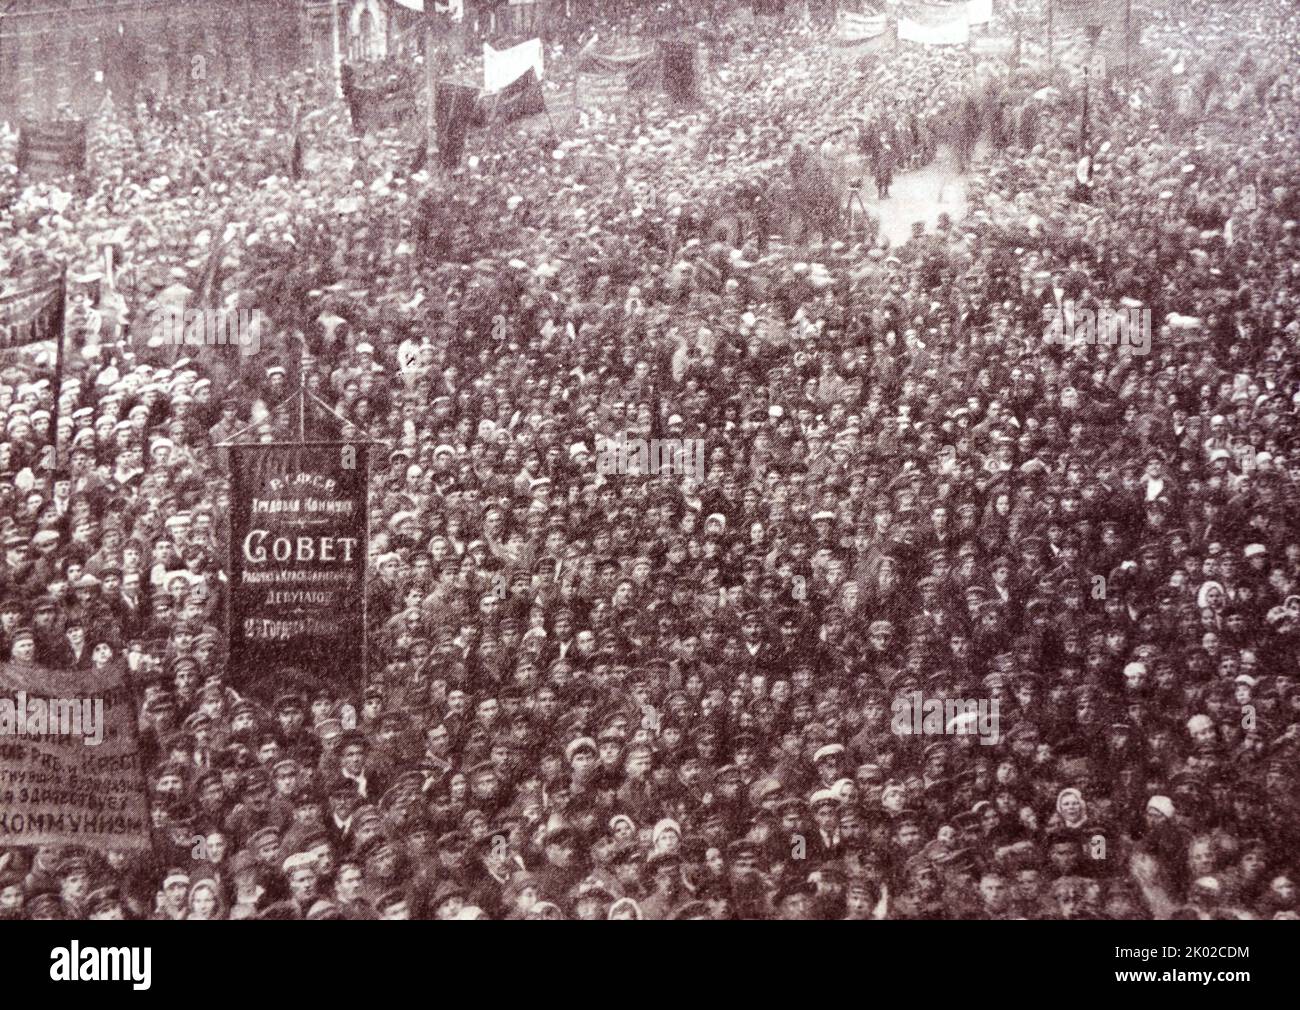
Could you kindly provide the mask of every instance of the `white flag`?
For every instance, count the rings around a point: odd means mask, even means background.
[[[535,71],[539,80],[544,80],[542,43],[540,39],[533,39],[498,53],[488,43],[483,43],[484,71],[484,90],[488,93],[499,91],[511,84],[531,68]]]

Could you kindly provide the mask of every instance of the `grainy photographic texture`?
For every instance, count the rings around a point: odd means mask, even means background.
[[[1296,919],[1298,910],[1300,339],[1300,10],[1291,0],[500,0],[7,0],[0,16],[0,919]],[[51,969],[75,979],[76,943]]]

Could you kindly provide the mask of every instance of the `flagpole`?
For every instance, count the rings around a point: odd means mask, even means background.
[[[361,594],[361,626],[362,630],[361,657],[361,677],[363,690],[369,685],[368,598],[371,565],[368,558],[363,567]],[[370,444],[365,449],[366,472],[364,481],[365,497],[366,549],[369,554],[371,513],[371,473]],[[434,0],[424,0],[431,4]]]
[[[1053,4],[1052,0],[1048,0],[1047,7],[1047,50],[1049,69],[1049,73],[1053,65]]]
[[[429,104],[424,121],[425,136],[433,136],[437,125],[435,125],[435,106],[438,100],[438,74],[434,64],[433,56],[434,42],[433,37],[434,33],[433,28],[438,18],[433,9],[433,0],[424,0],[424,77],[425,87],[429,94]]]
[[[1125,72],[1127,77],[1130,73],[1130,69],[1131,25],[1131,0],[1126,0],[1125,19]]]
[[[305,359],[307,355],[307,346],[305,334],[300,334],[301,345],[298,371],[299,375],[299,443],[305,443],[305,408],[306,400],[305,367]]]
[[[65,262],[62,269],[59,287],[59,321],[54,374],[54,399],[51,416],[54,445],[54,470],[59,470],[61,464],[59,434],[59,426],[61,407],[61,393],[65,347],[66,319],[67,267]]]

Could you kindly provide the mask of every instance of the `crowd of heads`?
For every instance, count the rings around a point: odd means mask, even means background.
[[[1295,918],[1300,543],[1290,501],[1300,480],[1297,251],[1295,11],[1279,0],[1256,0],[1231,13],[1198,3],[1154,18],[1132,73],[1087,82],[1065,56],[989,70],[958,50],[883,49],[846,66],[823,32],[766,22],[728,27],[698,107],[650,96],[636,108],[470,133],[462,166],[442,171],[398,130],[357,138],[328,80],[289,79],[283,97],[219,95],[210,107],[105,108],[92,128],[95,175],[86,193],[12,183],[0,220],[0,256],[13,276],[69,264],[68,356],[57,388],[46,353],[1,372],[2,643],[8,663],[120,672],[139,694],[139,730],[153,825],[149,850],[0,849],[0,915],[33,918]],[[296,441],[301,383],[308,437],[382,443],[371,473],[367,669],[230,670],[225,655],[229,441]],[[829,137],[911,127],[932,76],[991,141],[970,169],[968,211],[895,245],[837,213],[809,228],[779,207],[792,151],[816,160]],[[259,353],[150,341],[150,306],[200,293],[214,304],[266,313]],[[1068,339],[1082,319],[1131,318],[1143,340]],[[113,287],[90,292],[106,241],[123,251]],[[550,97],[566,90],[573,45],[548,53]],[[302,135],[303,172],[268,138],[289,123]],[[903,82],[894,99],[861,100],[864,81]],[[739,190],[769,194],[767,209],[733,199]]]

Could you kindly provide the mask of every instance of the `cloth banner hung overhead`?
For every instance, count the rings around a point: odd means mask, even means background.
[[[631,90],[648,91],[657,88],[660,76],[660,53],[652,51],[629,54],[602,54],[590,51],[581,55],[578,61],[579,74],[585,75],[621,78]]]
[[[867,40],[883,35],[887,29],[887,19],[885,14],[872,14],[847,12],[841,15],[841,21],[839,31],[839,38],[845,42],[855,42]]]
[[[489,93],[502,90],[515,81],[531,68],[539,81],[544,79],[544,66],[541,39],[533,39],[502,51],[496,51],[487,43],[483,43],[484,73],[484,91]]]
[[[85,172],[87,165],[87,127],[84,121],[71,121],[44,123],[26,121],[21,124],[16,159],[18,171],[30,174],[37,178],[51,178],[70,173]]]
[[[58,340],[64,324],[65,283],[61,275],[53,278],[25,284],[14,283],[11,290],[4,280],[0,280],[0,353],[47,341]]]
[[[74,846],[101,851],[148,849],[151,844],[150,791],[145,782],[145,766],[137,736],[138,701],[127,686],[125,665],[113,660],[107,668],[80,670],[48,669],[33,663],[0,662],[0,805],[0,847]]]
[[[948,45],[965,44],[970,38],[967,4],[963,2],[954,4],[915,3],[906,6],[900,14],[898,22],[898,39],[928,45]]]

